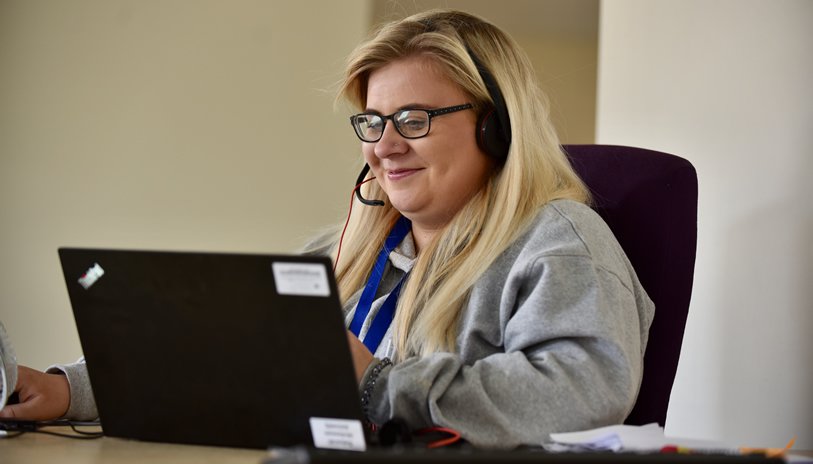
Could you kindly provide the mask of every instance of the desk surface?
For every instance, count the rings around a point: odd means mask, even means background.
[[[183,445],[146,442],[107,437],[96,439],[72,439],[34,433],[27,433],[13,438],[0,437],[0,463],[5,464],[23,464],[45,462],[58,462],[62,464],[86,464],[107,463],[128,464],[133,463],[154,462],[174,464],[259,464],[269,455],[263,450]],[[796,455],[787,461],[794,463],[813,463],[813,451],[792,451],[790,455]],[[65,428],[59,427],[56,431],[65,432]]]
[[[203,464],[211,463],[234,464],[258,464],[267,456],[267,452],[263,450],[153,443],[107,437],[96,439],[74,439],[58,437],[36,433],[27,433],[14,437],[0,437],[0,463],[5,464],[15,464],[47,462],[57,462],[61,464],[74,464],[118,463],[122,464],[152,462],[160,463]]]

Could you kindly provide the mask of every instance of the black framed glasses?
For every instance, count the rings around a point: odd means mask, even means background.
[[[470,103],[448,107],[435,109],[408,109],[400,110],[390,115],[385,116],[374,113],[362,113],[351,116],[350,121],[359,139],[365,142],[378,142],[382,137],[388,119],[392,121],[398,133],[406,139],[416,139],[428,135],[433,117],[439,116],[473,108]]]

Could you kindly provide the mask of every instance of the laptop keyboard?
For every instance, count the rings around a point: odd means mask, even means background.
[[[784,463],[782,459],[770,459],[763,456],[750,455],[702,454],[649,454],[592,452],[588,453],[550,453],[540,449],[496,450],[481,450],[466,446],[431,449],[423,447],[404,447],[397,446],[386,448],[372,448],[364,452],[303,448],[289,448],[279,450],[264,461],[263,464],[310,464],[391,463],[395,464],[420,462],[429,464],[438,463],[549,463],[592,464],[618,462],[629,463],[741,463]]]

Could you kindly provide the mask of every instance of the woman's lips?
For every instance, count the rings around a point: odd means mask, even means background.
[[[410,176],[415,173],[422,169],[397,169],[395,170],[391,170],[387,171],[387,179],[395,181],[400,180]]]

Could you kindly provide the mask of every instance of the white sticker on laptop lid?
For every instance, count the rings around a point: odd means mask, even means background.
[[[103,274],[104,276],[104,271],[98,263],[93,263],[95,264],[84,273],[78,280],[79,284],[86,290],[90,288]]]
[[[361,451],[366,451],[366,444],[363,430],[361,422],[357,420],[324,418],[312,417],[309,419],[314,445],[316,448],[322,448]]]
[[[272,267],[277,292],[281,295],[312,296],[330,296],[330,288],[327,271],[323,264],[313,263],[295,263],[273,262]]]

